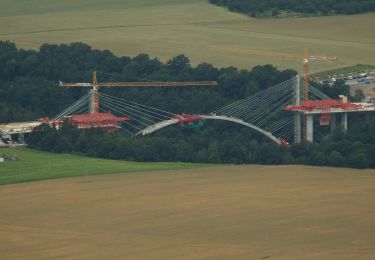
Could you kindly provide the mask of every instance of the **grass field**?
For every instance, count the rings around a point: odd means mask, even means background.
[[[337,260],[356,259],[366,260],[375,259],[375,207],[375,171],[295,166],[223,166],[196,169],[146,173],[100,175],[90,177],[90,182],[82,182],[82,178],[73,178],[0,186],[0,245],[1,259],[236,259],[273,259],[277,260],[322,259]]]
[[[176,163],[148,163],[130,162],[92,158],[85,157],[66,154],[57,154],[44,152],[23,148],[0,148],[0,154],[10,158],[15,155],[20,159],[15,161],[7,160],[3,163],[0,163],[0,185],[40,180],[60,178],[77,176],[81,176],[84,181],[86,180],[86,168],[89,179],[91,175],[99,174],[137,172],[142,171],[169,170],[173,170],[209,166],[204,164]]]
[[[308,43],[312,54],[338,56],[339,60],[333,63],[327,62],[314,62],[311,67],[312,72],[322,71],[359,64],[374,65],[375,49],[375,36],[373,30],[375,13],[360,15],[305,18],[275,19],[254,19],[235,13],[230,12],[223,8],[208,4],[206,0],[106,0],[94,1],[84,0],[68,1],[46,0],[1,0],[0,5],[0,40],[14,40],[20,47],[36,49],[45,42],[52,43],[85,42],[96,48],[113,50],[116,54],[133,56],[142,53],[147,53],[164,61],[173,56],[182,53],[191,58],[192,63],[209,62],[221,67],[231,65],[247,68],[260,64],[272,63],[281,68],[293,68],[301,71],[301,62],[297,60],[285,60],[275,57],[236,54],[224,50],[230,48],[249,50],[262,50],[278,52],[302,53],[304,43]]]

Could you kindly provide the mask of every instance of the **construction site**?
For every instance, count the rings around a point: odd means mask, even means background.
[[[177,123],[181,126],[194,127],[202,126],[204,121],[209,119],[229,121],[249,127],[261,133],[277,143],[286,146],[292,143],[299,143],[303,141],[314,142],[314,115],[319,116],[319,122],[321,126],[330,125],[332,131],[336,129],[337,123],[337,115],[340,114],[340,124],[345,133],[348,128],[348,113],[358,112],[367,113],[375,111],[375,103],[371,101],[351,103],[346,96],[341,95],[338,100],[333,100],[315,88],[310,86],[310,78],[309,67],[310,61],[334,62],[339,58],[335,56],[313,56],[309,54],[309,49],[306,44],[303,55],[299,54],[261,51],[257,50],[221,49],[221,51],[250,55],[269,56],[303,61],[303,76],[297,76],[290,81],[281,83],[267,90],[224,107],[205,115],[201,114],[192,115],[185,113],[177,114],[127,100],[121,100],[99,92],[99,88],[131,88],[160,87],[166,88],[209,87],[215,87],[219,83],[215,81],[177,82],[98,82],[95,70],[92,76],[92,82],[78,83],[67,83],[60,81],[59,86],[65,88],[85,88],[89,89],[88,93],[53,119],[43,118],[36,121],[4,124],[0,124],[0,136],[2,141],[1,145],[25,145],[24,135],[29,133],[36,127],[44,123],[57,128],[61,126],[64,120],[80,129],[101,128],[107,131],[114,131],[126,124],[134,128],[128,133],[146,135],[163,128]],[[279,122],[272,122],[272,116],[280,110],[291,111],[290,116],[294,120],[291,126],[288,117]],[[273,124],[277,124],[277,128],[266,126],[263,120],[257,120],[265,117]],[[276,94],[274,101],[264,93]],[[106,108],[100,106],[101,102],[106,104]],[[287,89],[287,97],[277,95],[284,95]],[[278,85],[283,86],[283,89],[278,89]],[[115,115],[108,111],[114,111]],[[88,113],[78,114],[87,111]]]
[[[30,0],[26,1],[0,0],[0,260],[57,259],[189,259],[330,260],[375,259],[375,159],[375,72],[374,1],[333,0],[329,1],[219,0],[120,0],[91,1]]]

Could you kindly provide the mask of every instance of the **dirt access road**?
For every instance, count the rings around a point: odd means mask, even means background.
[[[1,259],[341,259],[375,259],[375,171],[294,166],[224,166],[189,170],[92,176],[85,183],[82,178],[73,178],[12,185],[0,186],[0,245]]]

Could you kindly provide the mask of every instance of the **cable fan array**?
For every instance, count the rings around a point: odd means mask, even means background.
[[[293,115],[282,110],[282,107],[295,103],[296,79],[292,78],[260,92],[252,96],[235,102],[213,112],[210,114],[230,117],[234,117],[270,132],[275,136],[279,138],[282,138],[290,142],[294,141],[294,120]],[[309,88],[309,97],[312,99],[329,99],[329,97],[311,85]],[[302,92],[300,88],[301,97],[302,99]]]
[[[88,113],[89,109],[89,105],[90,95],[88,94],[86,94],[79,99],[55,117],[52,121],[55,121],[62,120],[64,117],[76,114],[79,114]]]
[[[109,112],[116,115],[121,116],[126,116],[131,119],[128,121],[124,121],[119,125],[122,129],[130,134],[134,134],[147,127],[155,124],[161,121],[168,120],[173,116],[175,116],[175,114],[159,109],[155,108],[112,96],[107,94],[101,93],[99,95],[100,107],[100,111],[108,113]]]

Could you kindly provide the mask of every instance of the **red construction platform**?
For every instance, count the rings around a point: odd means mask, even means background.
[[[131,120],[127,117],[117,117],[109,113],[95,113],[91,114],[74,115],[69,118],[69,122],[73,125],[77,126],[79,128],[115,128],[115,126],[118,122]]]
[[[69,117],[68,118],[69,123],[70,123],[80,129],[97,128],[104,128],[104,129],[112,131],[116,129],[116,125],[118,122],[131,120],[127,117],[117,117],[112,114],[108,113],[95,113],[91,114],[87,114],[73,115]],[[52,122],[58,127],[60,127],[63,121],[61,120],[60,120]]]
[[[185,123],[190,124],[197,122],[198,122],[202,121],[202,117],[198,115],[191,115],[183,113],[181,115],[177,115],[171,118],[179,120],[180,125],[184,125]]]
[[[299,111],[309,113],[307,112],[315,111],[315,112],[319,111],[323,113],[328,113],[332,112],[336,110],[351,111],[362,110],[363,108],[362,104],[356,103],[351,103],[343,102],[339,100],[310,100],[306,101],[303,101],[301,106],[289,106],[283,107],[283,110],[292,111]]]

